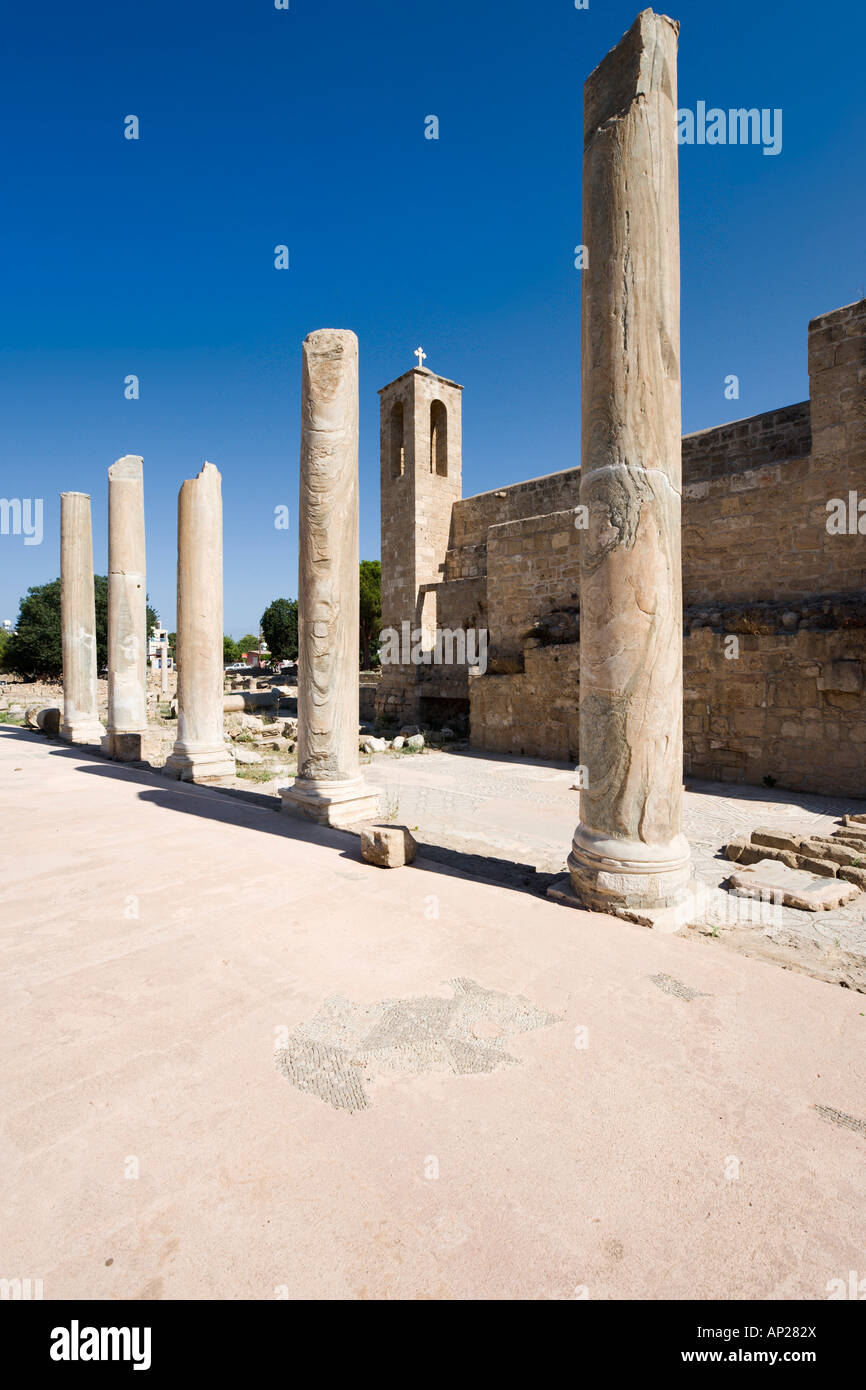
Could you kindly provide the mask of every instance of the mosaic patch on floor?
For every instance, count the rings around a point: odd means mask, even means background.
[[[377,1072],[480,1074],[520,1062],[504,1049],[508,1038],[561,1022],[559,1017],[535,1006],[522,996],[511,996],[483,988],[472,980],[460,978],[448,982],[454,997],[426,996],[362,1005],[338,996],[327,999],[312,1021],[299,1025],[276,1055],[276,1068],[298,1089],[314,1095],[335,1108],[352,1112],[368,1108],[370,1102],[366,1088]]]

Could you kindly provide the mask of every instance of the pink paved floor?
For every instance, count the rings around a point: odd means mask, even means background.
[[[866,1121],[865,997],[692,940],[668,938],[424,865],[390,873],[360,863],[356,841],[199,788],[114,766],[8,727],[0,730],[2,1041],[0,1277],[43,1278],[45,1297],[374,1298],[572,1298],[584,1288],[590,1298],[826,1297],[826,1281],[866,1270],[866,1137],[819,1116],[817,1104]],[[446,982],[457,976],[527,999],[564,1020],[508,1041],[519,1063],[484,1075],[387,1075],[372,1084],[370,1109],[349,1114],[295,1089],[273,1066],[276,1032],[312,1019],[331,994],[361,1002],[450,992]],[[652,982],[659,973],[704,994],[687,1002]],[[574,1046],[577,1028],[588,1028],[588,1048]]]

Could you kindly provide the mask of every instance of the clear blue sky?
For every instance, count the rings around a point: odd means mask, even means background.
[[[582,82],[637,14],[637,0],[592,0],[585,12],[562,0],[295,0],[282,12],[269,0],[153,0],[138,4],[43,2],[5,6],[0,62],[2,339],[0,343],[0,496],[44,497],[45,538],[41,547],[0,536],[0,618],[14,617],[24,589],[58,575],[59,491],[86,490],[94,497],[95,568],[106,571],[106,469],[124,452],[144,455],[148,515],[148,589],[165,623],[174,627],[176,490],[208,458],[223,471],[225,511],[225,624],[236,637],[254,628],[271,598],[296,595],[300,347],[314,327],[352,327],[361,344],[361,555],[378,556],[378,388],[412,366],[420,342],[432,369],[464,384],[464,491],[467,495],[579,462],[579,281],[571,250],[579,241]],[[866,110],[863,59],[866,29],[862,0],[781,3],[680,1],[680,104],[783,108],[783,150],[774,158],[751,146],[681,148],[684,430],[701,428],[806,398],[807,319],[860,297],[866,283]],[[122,384],[130,372],[141,378],[141,400],[125,401]],[[292,530],[274,530],[274,507],[291,506]],[[290,247],[291,269],[272,268],[277,243]],[[140,117],[141,139],[123,139],[123,119]],[[740,400],[723,397],[726,374],[740,376]],[[424,139],[424,117],[440,117],[439,142]]]

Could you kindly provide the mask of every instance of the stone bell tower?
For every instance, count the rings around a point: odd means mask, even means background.
[[[461,386],[421,366],[414,367],[380,390],[382,627],[402,633],[402,624],[408,622],[411,630],[436,630],[435,593],[426,587],[441,582],[450,533],[452,504],[462,495],[462,443]],[[377,699],[377,712],[411,722],[418,717],[417,666],[385,664]],[[420,348],[416,354],[422,363],[425,355]]]

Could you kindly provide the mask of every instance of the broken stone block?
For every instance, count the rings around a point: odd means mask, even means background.
[[[361,739],[360,746],[362,750],[369,753],[382,752],[387,748],[387,740],[369,735]]]
[[[836,878],[816,877],[805,871],[791,868],[774,860],[764,860],[755,865],[735,870],[729,880],[729,889],[738,896],[760,898],[802,910],[815,912],[834,909],[847,903],[859,894],[861,888],[853,883],[843,882]]]
[[[859,828],[854,826],[849,826],[834,831],[831,838],[836,841],[856,847],[866,846],[866,827]]]
[[[860,856],[858,851],[833,839],[822,838],[814,838],[803,844],[803,851],[807,856],[834,862],[838,865],[854,865]]]
[[[796,857],[796,867],[804,871],[818,876],[835,877],[840,866],[832,860],[802,855]]]
[[[844,823],[846,826],[853,825],[866,825],[866,814],[857,813],[844,816]]]
[[[752,832],[751,839],[752,844],[797,852],[799,852],[803,836],[784,830],[778,830],[770,828],[758,828]]]
[[[417,843],[408,828],[401,826],[384,826],[374,825],[361,831],[361,854],[365,861],[379,867],[401,867],[413,862],[417,849]]]
[[[392,747],[398,751],[403,748],[406,741],[403,736],[398,736],[393,740]]]
[[[861,890],[866,891],[866,867],[862,867],[846,866],[839,869],[838,878],[854,884],[858,885]]]
[[[245,766],[250,766],[260,764],[264,761],[263,757],[259,754],[242,748],[234,748],[234,755],[237,764]]]
[[[425,744],[425,740],[423,734],[417,733],[408,738],[406,747],[418,751],[424,748]]]
[[[771,857],[777,852],[762,848],[754,847],[747,837],[738,836],[733,838],[729,841],[725,851],[726,857],[730,860],[744,864],[754,864],[766,857]]]
[[[58,739],[62,720],[62,711],[57,707],[41,707],[37,713],[36,719],[38,728],[49,737]]]

